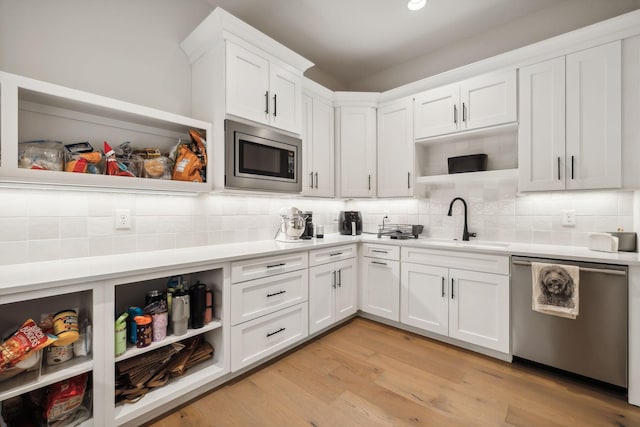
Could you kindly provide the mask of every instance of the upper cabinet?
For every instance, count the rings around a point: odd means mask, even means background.
[[[268,54],[257,54],[228,41],[226,47],[226,113],[272,126],[298,134],[301,130],[301,94],[302,78],[301,74],[280,65],[276,59],[270,59]]]
[[[376,110],[374,106],[354,106],[350,105],[336,108],[336,121],[337,129],[336,133],[338,154],[338,171],[337,175],[339,192],[341,197],[376,197]]]
[[[317,94],[311,91],[305,91],[302,101],[302,128],[303,158],[303,195],[322,197],[335,197],[335,182],[334,177],[335,173],[334,126],[334,108],[330,99]],[[332,92],[326,88],[325,93],[331,96]],[[309,85],[317,86],[314,82],[308,81]]]
[[[190,142],[190,131],[195,130],[203,137],[206,150],[210,156],[211,125],[206,122],[16,75],[0,72],[1,101],[0,134],[2,161],[0,169],[0,181],[124,189],[139,189],[196,192],[207,192],[211,189],[210,178],[214,171],[210,162],[202,169],[204,173],[198,175],[199,182],[191,182],[196,176],[186,173],[196,162],[186,156],[174,167],[175,157],[169,153],[175,149],[179,141]],[[91,152],[71,152],[72,147],[78,147],[78,142]],[[109,149],[104,146],[105,141],[113,151],[109,157]]]
[[[525,191],[615,188],[622,186],[621,152],[621,42],[617,41],[528,66],[520,69],[520,122],[518,135],[520,190]]]
[[[490,73],[456,83],[423,92],[415,96],[414,128],[416,140],[435,137],[452,133],[489,127],[517,121],[517,97],[516,70]]]
[[[413,110],[412,100],[407,98],[402,100],[378,107],[377,116],[377,126],[378,130],[377,139],[377,197],[404,197],[413,195],[414,165]]]

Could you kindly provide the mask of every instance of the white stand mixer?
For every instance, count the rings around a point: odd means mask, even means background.
[[[294,207],[287,208],[282,208],[279,213],[282,219],[275,237],[275,241],[297,243],[302,241],[299,237],[304,233],[306,225],[306,215],[302,215],[302,211]]]

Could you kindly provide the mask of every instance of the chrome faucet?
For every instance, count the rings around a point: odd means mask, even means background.
[[[467,205],[464,199],[460,197],[456,197],[451,201],[447,215],[452,217],[452,209],[455,202],[459,200],[463,203],[464,207],[464,226],[462,240],[465,241],[469,241],[469,237],[476,237],[476,233],[469,233],[468,229],[467,216]]]

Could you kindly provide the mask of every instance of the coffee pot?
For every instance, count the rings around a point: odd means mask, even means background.
[[[172,298],[171,317],[174,335],[183,335],[187,333],[190,314],[190,298],[188,293],[181,287],[178,287],[175,291]]]

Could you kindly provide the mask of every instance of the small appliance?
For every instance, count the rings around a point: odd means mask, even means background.
[[[312,211],[303,211],[302,214],[305,218],[305,229],[303,233],[300,238],[305,240],[312,239],[314,235],[314,227],[312,219],[313,215]]]
[[[301,163],[302,155],[302,143],[301,139],[286,135],[265,127],[257,127],[229,120],[225,120],[225,187],[233,188],[292,193],[300,193],[302,189]]]
[[[341,235],[358,235],[362,234],[362,217],[360,211],[340,211],[339,215],[338,224],[339,231]]]
[[[276,234],[275,240],[282,242],[302,242],[300,238],[306,229],[306,216],[298,209],[294,207],[282,208],[280,211],[281,223]]]

